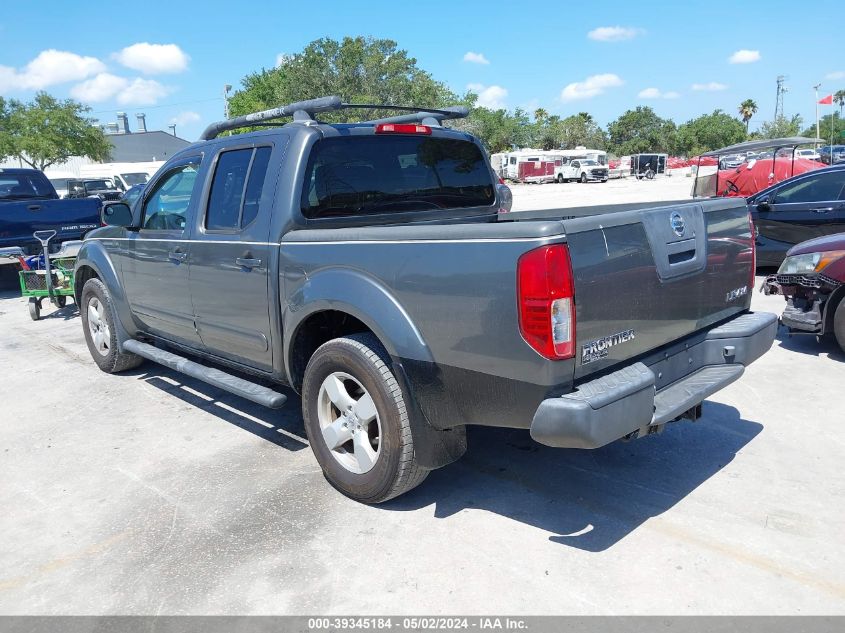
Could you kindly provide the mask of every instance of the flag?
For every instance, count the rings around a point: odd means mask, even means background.
[[[832,94],[825,97],[818,101],[819,104],[826,105],[832,105],[833,101],[833,96]]]

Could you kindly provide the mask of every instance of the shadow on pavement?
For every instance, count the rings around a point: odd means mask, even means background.
[[[192,406],[212,414],[224,421],[288,450],[297,451],[308,447],[305,431],[302,421],[300,399],[292,390],[282,389],[289,398],[283,408],[277,410],[269,409],[167,368],[148,361],[138,369],[122,373],[123,376],[134,376],[152,386]]]
[[[420,487],[406,495],[379,507],[394,511],[412,511],[435,503],[435,517],[445,518],[469,508],[489,511],[552,533],[549,540],[590,552],[601,552],[611,547],[650,518],[664,513],[728,464],[763,428],[760,424],[741,419],[735,407],[709,402],[704,405],[704,418],[698,423],[685,422],[669,425],[664,433],[628,443],[618,442],[593,451],[554,449],[534,443],[527,431],[474,427],[469,430],[467,454],[458,462],[432,473]]]
[[[845,362],[845,353],[839,346],[834,336],[815,337],[815,335],[807,334],[794,334],[790,335],[786,327],[780,326],[777,333],[776,338],[780,347],[790,351],[815,356],[821,356],[826,355],[833,359],[841,362]]]

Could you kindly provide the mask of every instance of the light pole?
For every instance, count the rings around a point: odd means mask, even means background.
[[[167,127],[170,129],[173,136],[176,136],[176,124],[171,124]]]
[[[820,138],[819,117],[819,103],[818,90],[822,84],[819,83],[814,86],[815,93],[816,123],[816,139]],[[814,148],[817,149],[819,144],[817,142],[814,144]]]
[[[223,90],[224,106],[224,118],[228,120],[230,118],[229,105],[229,93],[232,89],[232,85],[226,83]]]

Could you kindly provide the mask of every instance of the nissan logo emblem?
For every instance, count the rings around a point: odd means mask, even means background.
[[[673,230],[677,236],[682,237],[685,231],[685,223],[683,218],[679,212],[673,212],[670,217],[670,223]]]

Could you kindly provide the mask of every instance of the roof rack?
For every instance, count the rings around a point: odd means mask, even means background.
[[[393,110],[412,112],[411,114],[369,121],[364,123],[407,123],[418,122],[432,126],[439,126],[443,120],[467,117],[469,110],[466,106],[453,106],[440,109],[424,109],[417,107],[376,104],[355,104],[342,102],[339,96],[328,96],[315,99],[298,102],[213,123],[203,131],[200,140],[210,140],[216,138],[221,132],[252,126],[265,125],[265,121],[292,116],[295,121],[312,121],[316,113],[346,109],[370,109]]]

